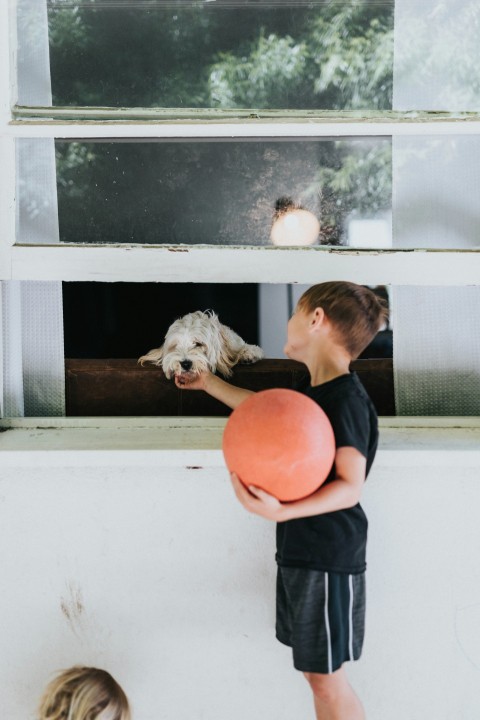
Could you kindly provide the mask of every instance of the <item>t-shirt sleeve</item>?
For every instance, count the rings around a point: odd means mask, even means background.
[[[328,414],[331,422],[335,437],[336,448],[345,447],[355,447],[364,457],[368,458],[368,453],[370,441],[370,420],[368,408],[366,404],[361,397],[351,396],[342,399],[338,398],[334,407]]]

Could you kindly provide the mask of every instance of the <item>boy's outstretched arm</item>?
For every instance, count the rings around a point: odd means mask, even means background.
[[[366,459],[356,448],[350,447],[337,448],[335,458],[336,478],[325,486],[321,486],[316,492],[304,499],[292,502],[283,503],[261,489],[252,486],[247,489],[233,473],[232,482],[237,497],[244,507],[249,511],[272,521],[281,522],[296,518],[305,517],[332,512],[354,506],[359,502],[362,488],[365,480],[366,464]]]
[[[233,409],[254,392],[249,390],[235,386],[223,380],[219,377],[209,372],[205,372],[196,376],[190,380],[186,379],[181,376],[175,377],[175,382],[178,388],[182,389],[203,390],[216,399],[222,402]]]

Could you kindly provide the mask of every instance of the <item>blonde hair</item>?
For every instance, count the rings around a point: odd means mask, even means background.
[[[388,312],[383,300],[368,288],[354,283],[341,281],[331,281],[312,286],[301,297],[298,303],[299,309],[312,313],[317,307],[321,307],[332,324],[338,340],[345,348],[352,359],[356,359],[372,340],[385,322],[388,316]]]
[[[127,698],[123,690],[108,672],[97,668],[76,666],[62,672],[47,686],[39,705],[39,720],[131,720],[130,710]]]

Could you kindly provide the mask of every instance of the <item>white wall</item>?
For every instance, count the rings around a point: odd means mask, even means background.
[[[78,662],[108,668],[125,688],[134,708],[134,720],[244,720],[250,718],[285,720],[314,717],[306,682],[291,666],[290,651],[274,639],[274,525],[246,513],[236,501],[221,466],[196,470],[144,467],[53,467],[4,467],[0,472],[0,546],[2,550],[2,591],[0,595],[0,665],[2,717],[12,720],[32,720],[38,697],[53,672]],[[478,453],[471,468],[454,453],[446,464],[426,451],[421,467],[395,462],[380,454],[366,487],[364,504],[370,519],[367,637],[363,660],[351,667],[350,676],[364,702],[369,720],[475,720],[480,707],[480,567],[478,563],[480,490]]]

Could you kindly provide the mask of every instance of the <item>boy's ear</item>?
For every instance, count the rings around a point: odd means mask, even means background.
[[[313,311],[310,323],[311,329],[316,329],[320,327],[324,322],[326,316],[324,311],[322,307],[318,307]]]

